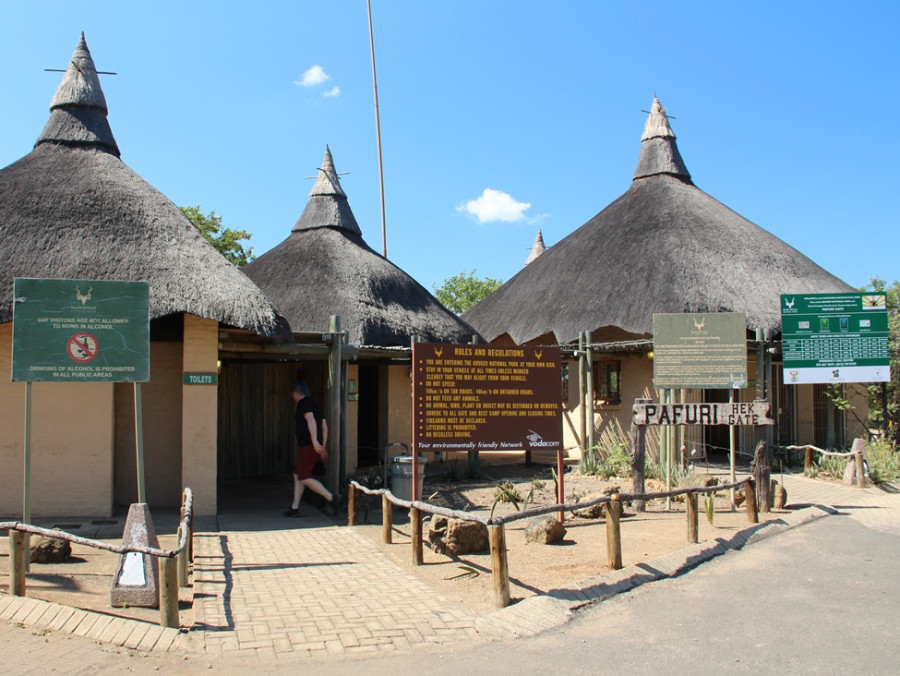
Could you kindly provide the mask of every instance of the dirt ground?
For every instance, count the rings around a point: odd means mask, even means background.
[[[526,543],[525,532],[528,518],[505,525],[511,601],[576,584],[609,571],[605,520],[566,516],[566,535],[562,541],[549,545]],[[423,566],[413,566],[408,515],[404,510],[394,509],[392,544],[383,544],[380,498],[366,496],[359,514],[361,532],[399,564],[412,567],[420,577],[449,599],[480,615],[494,612],[490,553],[451,557],[436,553],[426,541]],[[523,499],[531,493],[528,507],[557,504],[550,467],[516,465],[487,467],[485,479],[477,482],[445,483],[438,477],[426,477],[423,494],[430,501],[455,509],[490,514],[498,483],[512,482]],[[659,499],[649,502],[642,514],[626,504],[620,523],[623,566],[628,566],[676,551],[688,545],[686,512],[684,501]],[[702,496],[699,501],[699,542],[729,537],[749,525],[744,508],[732,511],[729,490],[715,496],[715,512],[712,525],[707,519]],[[566,503],[597,497],[616,485],[623,494],[631,491],[631,480],[614,479],[610,480],[568,472],[564,476]],[[513,504],[502,502],[495,507],[495,515],[507,515],[519,511]],[[646,492],[665,491],[664,485],[647,480]],[[785,512],[759,513],[760,521],[778,518]],[[707,478],[706,470],[700,469],[697,474],[698,481]],[[727,482],[727,475],[721,471],[717,473],[720,483]],[[423,525],[423,536],[427,538],[429,523],[426,518]]]
[[[528,520],[515,521],[505,527],[512,601],[579,583],[608,571],[605,520],[567,517],[565,538],[554,545],[526,544],[524,531]],[[365,496],[361,501],[357,531],[402,566],[406,566],[449,599],[479,616],[496,610],[492,601],[491,562],[489,553],[450,557],[436,553],[426,541],[423,566],[412,566],[408,515],[405,510],[393,509],[392,544],[383,543],[380,498]],[[27,585],[28,596],[103,613],[158,623],[160,610],[152,608],[111,608],[110,589],[118,555],[74,544],[71,562],[60,564],[31,564]],[[530,494],[529,507],[556,504],[555,490],[549,465],[487,466],[483,480],[450,483],[439,473],[426,477],[423,495],[431,502],[455,509],[490,514],[499,483],[511,482],[523,499]],[[666,554],[687,546],[687,526],[684,503],[673,499],[667,507],[665,500],[650,501],[645,512],[639,514],[626,504],[621,521],[622,556],[625,567]],[[714,522],[709,524],[700,498],[699,537],[701,542],[732,535],[749,524],[744,509],[732,511],[728,491],[716,495]],[[585,501],[617,485],[624,494],[631,490],[630,481],[577,475],[577,471],[564,474],[566,502]],[[0,592],[9,592],[8,536],[0,538]],[[180,626],[193,626],[191,587],[180,590]],[[519,511],[512,503],[499,502],[494,514],[508,514]],[[160,548],[175,547],[175,535],[159,534]],[[761,520],[778,518],[783,511],[759,515]],[[647,491],[663,490],[663,486],[647,481]],[[704,480],[709,470],[699,469],[697,477]],[[422,528],[427,539],[429,523],[427,518]],[[103,540],[118,545],[120,538]],[[720,470],[720,483],[728,479]],[[346,515],[338,518],[338,523],[346,523]]]

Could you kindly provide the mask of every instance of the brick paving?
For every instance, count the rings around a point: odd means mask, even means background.
[[[220,515],[218,532],[199,532],[195,537],[193,581],[195,628],[187,632],[32,599],[0,595],[0,642],[16,646],[12,673],[46,673],[48,664],[111,666],[118,660],[149,655],[193,655],[203,659],[236,658],[283,664],[286,660],[366,653],[377,654],[532,635],[567,622],[578,607],[626,591],[646,582],[681,573],[703,561],[775,533],[838,512],[880,532],[900,534],[900,491],[895,486],[859,488],[789,474],[772,476],[784,482],[792,510],[777,520],[744,529],[726,540],[702,543],[540,596],[533,597],[479,618],[450,602],[418,578],[409,566],[399,565],[350,528],[339,526],[309,507],[297,518]]]

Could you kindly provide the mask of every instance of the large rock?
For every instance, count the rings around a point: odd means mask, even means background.
[[[599,503],[588,507],[572,510],[572,516],[585,519],[595,519],[602,518],[605,514],[605,507],[606,503]],[[589,495],[585,499],[586,502],[601,497],[607,497],[611,495],[621,493],[621,488],[617,484],[606,488],[602,493]]]
[[[71,557],[71,545],[69,541],[57,538],[54,538],[41,535],[30,545],[30,561],[33,563],[65,563],[70,561]]]
[[[487,526],[481,522],[438,516],[434,516],[431,520],[429,531],[429,539],[435,552],[447,555],[457,555],[489,552],[489,539]]]
[[[526,525],[525,534],[526,543],[550,544],[562,540],[567,531],[561,522],[556,518],[548,516],[534,518]]]

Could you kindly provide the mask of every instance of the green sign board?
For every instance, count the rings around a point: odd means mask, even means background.
[[[184,385],[217,385],[217,373],[184,373]]]
[[[746,315],[742,313],[653,313],[654,387],[659,388],[739,389],[747,386],[747,369]]]
[[[807,294],[781,294],[782,329],[784,382],[788,384],[862,382],[890,382],[890,360],[888,344],[888,318],[885,292],[880,292],[861,293]]]
[[[91,280],[45,279],[15,278],[14,286],[12,380],[30,382],[145,382],[149,380],[149,282],[126,282]]]

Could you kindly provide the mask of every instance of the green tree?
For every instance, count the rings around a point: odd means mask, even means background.
[[[860,291],[880,291],[886,294],[889,336],[888,340],[891,372],[891,381],[885,384],[877,383],[868,385],[870,417],[870,426],[880,428],[884,426],[884,407],[886,402],[889,436],[895,445],[900,443],[900,280],[887,285],[885,280],[874,276],[867,287],[860,289]]]
[[[200,211],[200,205],[179,208],[204,237],[209,242],[236,267],[242,267],[254,259],[252,247],[244,247],[240,240],[250,240],[251,234],[244,230],[235,230],[222,227],[222,217],[217,215],[214,210],[205,215]]]
[[[475,276],[475,269],[468,273],[462,272],[445,280],[442,285],[433,287],[436,299],[449,310],[457,314],[461,314],[489,295],[502,285],[502,280],[487,278],[482,279]]]

